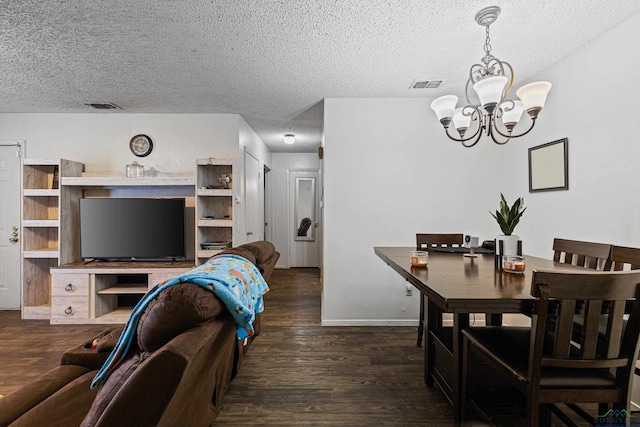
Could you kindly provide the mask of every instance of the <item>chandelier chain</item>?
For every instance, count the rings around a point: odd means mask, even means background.
[[[486,53],[490,53],[492,49],[490,42],[489,26],[487,24],[486,29],[486,37],[485,42],[484,49]]]

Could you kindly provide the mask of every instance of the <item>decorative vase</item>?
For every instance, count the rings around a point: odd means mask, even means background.
[[[499,235],[496,237],[496,241],[495,254],[498,256],[511,256],[522,255],[518,253],[518,241],[520,240],[519,236],[515,235]],[[502,249],[503,249],[501,254],[500,250],[500,241],[502,241]]]

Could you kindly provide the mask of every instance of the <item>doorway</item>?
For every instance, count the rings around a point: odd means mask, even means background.
[[[21,270],[20,249],[21,187],[21,142],[4,142],[0,143],[0,310],[19,310],[21,306]]]
[[[319,243],[320,239],[319,226],[319,171],[302,171],[288,170],[288,230],[287,234],[288,242],[288,267],[319,267]]]

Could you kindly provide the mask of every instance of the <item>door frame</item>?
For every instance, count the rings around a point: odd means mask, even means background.
[[[16,157],[18,158],[18,165],[19,175],[18,179],[19,185],[17,190],[19,203],[17,224],[19,224],[19,232],[20,239],[18,260],[18,281],[16,285],[18,286],[18,306],[14,308],[18,310],[22,310],[23,295],[22,297],[23,267],[23,259],[22,255],[23,251],[23,240],[22,213],[23,205],[22,200],[23,178],[23,160],[25,156],[26,148],[26,141],[10,139],[11,140],[0,140],[0,147],[17,147]]]
[[[287,264],[288,268],[292,266],[292,245],[294,241],[294,220],[292,214],[294,202],[291,197],[291,182],[292,174],[297,173],[314,173],[316,178],[315,187],[315,224],[311,225],[315,227],[315,244],[317,245],[318,257],[317,261],[319,269],[322,265],[322,219],[320,206],[321,194],[320,196],[321,187],[321,169],[308,168],[300,169],[291,169],[287,168],[287,205],[286,224],[287,230],[286,234]]]

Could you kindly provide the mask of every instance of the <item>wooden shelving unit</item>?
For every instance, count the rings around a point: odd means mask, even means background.
[[[196,160],[196,226],[195,241],[196,265],[202,264],[209,258],[220,252],[222,250],[209,250],[200,248],[203,242],[228,242],[232,246],[233,234],[233,180],[227,184],[227,188],[216,188],[224,185],[218,180],[224,173],[233,179],[233,171],[232,160],[208,158]]]
[[[22,289],[22,317],[26,319],[49,319],[51,311],[51,282],[49,269],[62,263],[70,262],[78,256],[76,239],[72,237],[78,235],[72,228],[77,214],[63,209],[62,198],[71,197],[77,192],[67,189],[60,189],[60,177],[82,175],[82,163],[61,159],[24,159],[23,164],[22,254],[23,266]]]
[[[93,263],[79,262],[62,265],[51,269],[53,286],[54,299],[51,312],[51,324],[124,323],[128,320],[133,306],[155,285],[184,272],[193,267],[193,261],[173,262],[102,262],[98,261]]]

